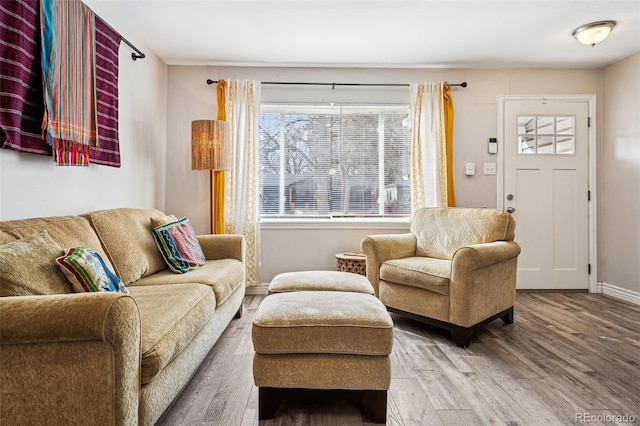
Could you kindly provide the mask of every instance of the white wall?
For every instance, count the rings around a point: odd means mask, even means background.
[[[599,282],[635,292],[636,298],[640,301],[640,56],[639,52],[604,69],[603,78],[603,137],[598,145],[598,236],[599,240],[598,255],[599,259],[598,268]]]
[[[269,282],[278,273],[289,271],[314,270],[335,270],[337,265],[336,253],[360,251],[360,241],[365,235],[398,233],[407,232],[409,227],[405,224],[383,225],[372,223],[349,224],[345,223],[329,226],[317,223],[273,224],[262,224],[261,229],[261,246],[262,274],[263,282]]]
[[[0,220],[6,220],[32,217],[79,214],[95,210],[119,207],[153,207],[164,210],[166,189],[165,182],[166,159],[167,99],[167,65],[142,46],[137,46],[148,55],[144,60],[131,61],[131,50],[121,43],[119,55],[119,131],[122,167],[116,168],[92,164],[88,167],[59,167],[54,165],[51,157],[16,152],[5,149],[0,149]]]
[[[216,95],[215,86],[206,85],[206,79],[233,78],[254,79],[264,81],[337,82],[348,83],[403,83],[444,80],[454,83],[467,81],[470,85],[466,89],[454,88],[455,119],[454,140],[454,174],[457,204],[461,206],[495,207],[497,192],[495,176],[483,176],[482,171],[483,162],[496,162],[496,156],[487,153],[488,139],[497,135],[497,96],[515,94],[596,94],[599,100],[601,93],[601,70],[486,70],[438,69],[366,69],[250,68],[183,66],[169,66],[168,146],[167,193],[167,211],[189,216],[197,232],[209,232],[209,186],[207,173],[190,171],[190,124],[192,120],[205,118],[212,119],[216,117]],[[331,269],[335,267],[334,253],[358,249],[362,234],[406,231],[407,227],[388,230],[376,226],[345,229],[342,225],[334,229],[323,226],[319,229],[284,229],[270,225],[264,227],[262,234],[262,255],[263,281],[268,282],[277,272],[311,269]],[[270,86],[263,85],[262,101],[302,100],[335,101],[362,98],[372,101],[409,102],[408,93],[392,89],[294,87]],[[465,162],[475,162],[478,170],[474,177],[464,176]]]

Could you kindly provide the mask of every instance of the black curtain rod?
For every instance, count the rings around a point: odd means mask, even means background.
[[[410,84],[397,84],[389,83],[391,84],[359,83],[323,83],[301,82],[274,82],[264,81],[260,84],[281,85],[309,85],[328,86],[332,86],[333,89],[337,86],[352,86],[395,87],[408,87]],[[454,86],[466,88],[468,86],[467,82],[463,82],[456,84],[450,84],[450,86]],[[218,82],[207,78],[207,85],[215,84]]]
[[[145,54],[142,52],[130,42],[126,39],[120,35],[121,41],[123,42],[131,48],[135,53],[131,53],[132,60],[135,61],[138,59],[141,59],[145,58]],[[107,22],[103,20],[105,24],[110,26]],[[119,32],[115,30],[113,31],[116,31],[119,35]]]
[[[132,49],[136,52],[135,53],[131,53],[132,60],[135,61],[138,59],[142,59],[145,58],[145,54],[142,52],[132,44],[126,39],[123,37],[120,39]]]

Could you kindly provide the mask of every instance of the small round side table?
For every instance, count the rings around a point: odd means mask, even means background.
[[[338,271],[355,273],[366,276],[366,256],[362,253],[358,253],[349,252],[345,253],[338,253],[334,255],[337,259],[337,269]]]

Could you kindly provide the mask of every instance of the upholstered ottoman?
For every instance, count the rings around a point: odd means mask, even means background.
[[[272,293],[260,304],[255,315],[252,330],[252,338],[255,351],[253,369],[255,383],[259,388],[259,417],[264,420],[274,416],[286,391],[304,389],[349,391],[358,395],[364,415],[374,422],[386,422],[387,393],[391,376],[390,357],[393,341],[393,323],[384,306],[375,296],[361,292],[308,290]]]
[[[272,280],[269,286],[269,294],[276,293],[302,291],[335,291],[352,292],[368,294],[374,294],[374,288],[366,277],[359,274],[337,271],[301,271],[299,272],[287,272],[276,275]]]

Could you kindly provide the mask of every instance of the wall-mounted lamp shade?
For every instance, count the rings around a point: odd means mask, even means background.
[[[230,130],[229,123],[225,121],[215,120],[198,120],[192,122],[192,131],[191,136],[192,146],[191,150],[192,164],[192,170],[230,170]]]
[[[582,44],[594,46],[606,39],[616,24],[616,21],[599,21],[583,25],[572,32],[572,36],[576,38]]]

